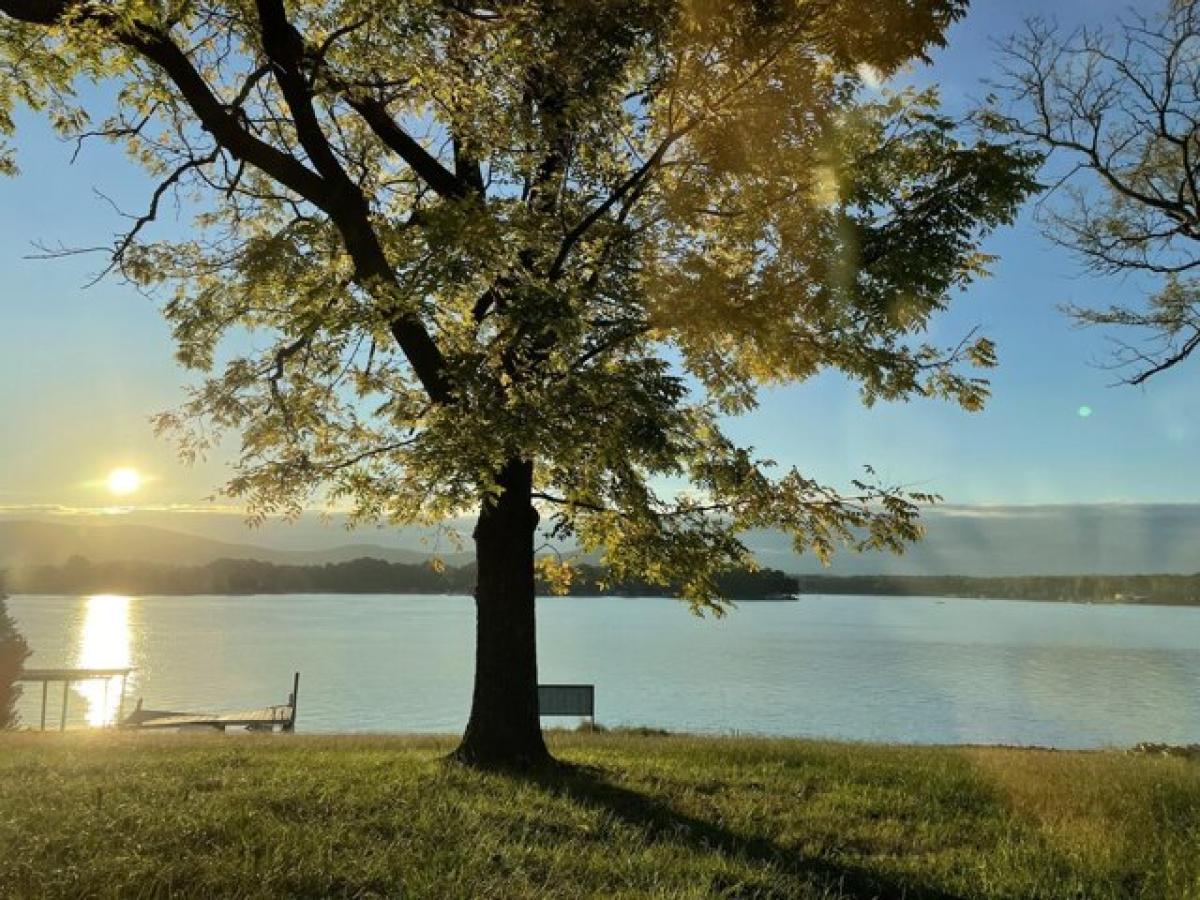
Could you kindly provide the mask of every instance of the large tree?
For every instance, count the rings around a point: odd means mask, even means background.
[[[1125,301],[1105,309],[1076,305],[1068,309],[1083,324],[1122,327],[1141,334],[1142,340],[1119,339],[1115,364],[1127,371],[1126,380],[1136,385],[1182,362],[1200,348],[1200,13],[1194,0],[1166,0],[1156,16],[1131,11],[1113,26],[1066,32],[1038,19],[1003,44],[1004,74],[980,117],[1003,138],[1016,138],[1030,150],[1050,156],[1056,190],[1041,205],[1043,227],[1050,239],[1076,253],[1088,269],[1099,274],[1125,276]]]
[[[157,0],[0,0],[0,111],[19,100],[45,110],[68,138],[96,134],[121,142],[160,184],[111,251],[112,268],[144,288],[162,290],[182,363],[208,373],[183,407],[159,422],[180,435],[185,454],[202,453],[223,431],[241,432],[240,463],[227,489],[257,514],[298,511],[315,501],[339,503],[359,520],[432,521],[475,510],[477,649],[472,713],[457,757],[476,764],[532,765],[546,758],[537,712],[534,583],[538,528],[602,555],[613,575],[676,584],[696,608],[721,609],[715,575],[753,561],[738,536],[748,528],[786,528],[799,548],[827,555],[836,544],[897,549],[918,534],[918,495],[878,484],[872,475],[840,491],[793,471],[779,473],[722,434],[721,417],[753,408],[758,385],[799,381],[833,368],[860,382],[865,401],[935,394],[978,408],[987,386],[969,367],[993,364],[993,347],[983,338],[940,349],[919,337],[933,315],[986,266],[977,243],[1032,190],[1030,156],[964,138],[928,92],[866,92],[862,73],[888,74],[935,46],[966,5],[960,0],[493,0],[161,2]],[[172,194],[197,214],[188,240],[153,240],[150,226]],[[259,335],[255,353],[221,340],[248,330]],[[114,82],[113,90],[80,89],[86,81]]]

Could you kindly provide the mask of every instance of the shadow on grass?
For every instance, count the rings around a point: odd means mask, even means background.
[[[719,853],[729,860],[769,867],[775,872],[797,880],[817,893],[857,900],[964,900],[959,896],[909,878],[901,879],[872,871],[863,867],[800,854],[763,835],[738,833],[722,825],[681,812],[661,800],[613,783],[600,768],[561,763],[549,768],[509,776],[537,784],[553,795],[564,797],[583,806],[606,812],[646,834],[650,840],[687,845],[703,852]],[[790,892],[802,886],[797,884],[777,896],[796,896]],[[725,896],[743,896],[735,889]],[[750,896],[763,896],[762,892],[751,890]]]

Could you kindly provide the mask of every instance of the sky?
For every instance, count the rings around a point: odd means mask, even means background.
[[[1028,209],[1017,224],[992,236],[984,249],[999,256],[991,278],[972,286],[933,327],[932,338],[950,345],[976,325],[999,345],[1000,367],[992,373],[993,396],[985,411],[971,415],[939,400],[861,407],[855,387],[832,375],[764,393],[759,410],[728,425],[731,434],[769,458],[835,484],[843,484],[869,463],[888,481],[939,494],[954,506],[1200,503],[1200,390],[1200,360],[1168,372],[1141,388],[1114,385],[1117,375],[1101,365],[1111,351],[1110,334],[1077,328],[1058,308],[1063,303],[1097,304],[1131,299],[1139,284],[1083,276],[1078,262],[1039,234]],[[144,207],[150,186],[120,153],[95,142],[69,167],[73,146],[61,143],[35,115],[22,115],[18,137],[20,178],[0,180],[0,481],[0,512],[18,516],[39,507],[112,508],[104,476],[116,466],[135,466],[150,479],[129,503],[151,508],[202,505],[226,478],[228,458],[221,455],[188,469],[177,460],[171,443],[154,435],[148,417],[177,404],[190,377],[173,362],[171,338],[152,301],[113,278],[85,288],[102,256],[34,260],[36,245],[103,246],[123,222],[102,193],[129,211]],[[978,0],[930,67],[905,76],[920,84],[937,83],[950,112],[964,109],[999,63],[992,39],[1018,29],[1026,15],[1054,17],[1065,26],[1108,23],[1127,6],[1120,2]]]

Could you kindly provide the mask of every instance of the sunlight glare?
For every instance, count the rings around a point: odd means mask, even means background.
[[[131,641],[129,615],[131,602],[129,597],[117,595],[95,595],[87,598],[77,664],[80,668],[125,668],[131,666]],[[88,708],[86,717],[89,725],[99,727],[115,724],[120,700],[120,677],[107,680],[80,682],[74,685],[75,690],[87,700]]]
[[[858,64],[856,70],[864,85],[871,89],[878,89],[883,83],[884,79],[881,72],[873,66],[865,62]]]
[[[135,492],[141,487],[143,479],[139,472],[135,469],[130,467],[120,467],[111,471],[107,478],[107,485],[110,492],[119,496],[129,495]]]

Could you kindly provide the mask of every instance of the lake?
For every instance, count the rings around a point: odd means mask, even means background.
[[[541,682],[596,684],[597,722],[716,733],[743,732],[892,742],[1013,744],[1069,747],[1122,746],[1144,741],[1200,743],[1200,608],[1062,604],[991,600],[843,596],[804,598],[798,603],[744,603],[723,619],[695,619],[681,602],[658,598],[545,598],[538,605]],[[12,597],[7,604],[34,652],[29,666],[133,667],[125,709],[141,696],[149,708],[216,711],[284,703],[294,670],[301,673],[298,731],[454,732],[463,728],[469,708],[473,662],[473,606],[470,598],[437,596],[355,596],[103,597]],[[115,717],[118,692],[95,683],[74,686],[70,725],[101,724]],[[24,723],[37,726],[41,689],[29,687],[21,706]],[[49,721],[57,725],[59,699],[51,690]]]

